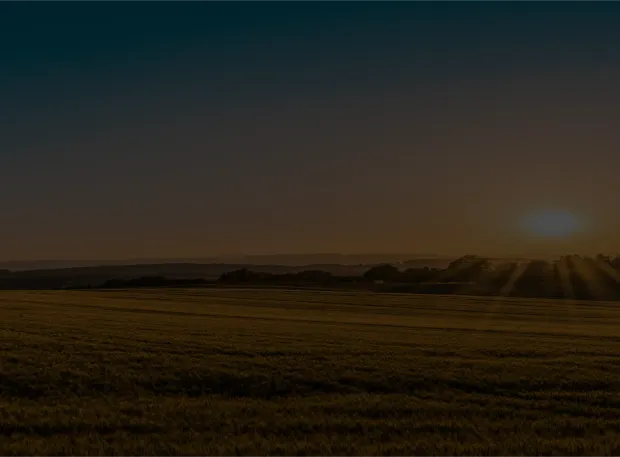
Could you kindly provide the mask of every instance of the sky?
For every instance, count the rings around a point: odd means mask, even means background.
[[[417,252],[444,254],[518,255],[535,252],[620,252],[620,178],[620,3],[613,2],[164,2],[7,2],[0,4],[0,121],[1,260],[209,256],[223,254]],[[529,231],[523,220],[556,211],[578,220],[580,232],[555,237]]]

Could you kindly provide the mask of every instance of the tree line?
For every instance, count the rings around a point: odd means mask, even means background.
[[[499,263],[481,256],[467,255],[454,260],[445,269],[424,267],[401,269],[391,264],[382,264],[371,267],[360,277],[339,277],[324,271],[307,271],[294,274],[280,274],[257,273],[247,269],[241,269],[222,274],[217,282],[224,284],[306,284],[340,286],[352,285],[377,291],[394,292],[485,295],[548,298],[587,299],[620,300],[620,256],[601,255],[593,257],[570,255],[551,261],[539,260]]]
[[[15,274],[9,271],[0,271],[0,289],[43,289],[98,288],[110,289],[148,287],[213,287],[240,286],[289,287],[317,287],[355,289],[388,292],[441,294],[460,294],[552,298],[620,300],[620,256],[597,255],[593,257],[570,255],[551,261],[539,260],[500,263],[484,257],[473,255],[466,255],[453,261],[445,268],[401,268],[392,264],[383,264],[372,266],[359,276],[343,276],[320,270],[309,270],[292,273],[270,273],[253,271],[247,268],[238,269],[221,274],[217,279],[209,280],[202,278],[169,278],[162,276],[147,276],[125,279],[104,279],[94,282],[82,278],[52,277],[47,272],[44,276]]]

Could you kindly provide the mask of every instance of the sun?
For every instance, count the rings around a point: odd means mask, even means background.
[[[547,210],[531,214],[523,219],[523,226],[529,232],[537,236],[553,238],[561,238],[571,236],[580,230],[580,223],[577,217],[569,212],[561,210]]]

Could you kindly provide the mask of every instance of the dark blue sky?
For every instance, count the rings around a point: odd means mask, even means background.
[[[0,4],[0,189],[6,197],[0,236],[7,241],[2,258],[176,256],[194,256],[236,252],[414,251],[503,253],[546,248],[518,231],[518,219],[540,208],[568,210],[586,221],[591,232],[572,242],[576,250],[620,250],[613,204],[620,189],[616,176],[619,166],[620,4],[609,2],[341,2],[31,3]]]

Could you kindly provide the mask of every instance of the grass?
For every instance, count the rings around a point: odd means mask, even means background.
[[[0,301],[0,455],[143,455],[230,455],[437,454],[500,455],[620,455],[620,304],[609,302],[578,302],[308,291],[232,289],[45,292],[2,292]]]

